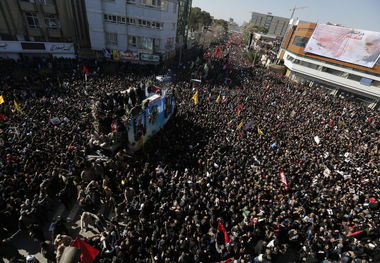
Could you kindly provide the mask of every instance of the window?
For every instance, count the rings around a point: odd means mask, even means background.
[[[150,21],[146,21],[147,27],[151,27],[151,22]]]
[[[136,36],[128,36],[128,46],[135,47],[137,47],[137,40]]]
[[[56,29],[60,28],[60,23],[58,21],[56,16],[54,15],[48,15],[50,16],[46,16],[44,20],[45,20],[45,22],[46,26],[50,29]]]
[[[142,20],[142,24],[143,26],[147,26],[147,21],[146,20]]]
[[[147,50],[153,50],[153,39],[148,37],[142,37],[142,44],[141,48]]]
[[[154,39],[154,50],[160,50],[160,39]]]
[[[118,34],[116,33],[106,32],[106,43],[112,45],[117,45],[118,43]]]
[[[124,24],[126,23],[126,18],[125,17],[121,17],[121,23]]]
[[[168,48],[169,49],[173,47],[174,42],[174,38],[169,38],[167,39],[166,48]]]
[[[156,22],[155,25],[156,25],[156,29],[162,29],[162,23]]]
[[[134,18],[129,18],[129,22],[127,18],[127,23],[130,24],[135,24],[136,22]]]
[[[310,38],[305,37],[297,36],[294,38],[293,45],[300,47],[305,48],[306,45],[309,39]]]
[[[31,12],[27,12],[26,14],[25,12],[25,15],[27,22],[29,28],[39,28],[39,21],[36,13]]]

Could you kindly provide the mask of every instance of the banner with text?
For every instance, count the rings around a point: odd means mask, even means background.
[[[363,30],[354,29],[330,25],[318,24],[307,44],[304,50],[307,52],[334,59],[371,68],[373,67],[380,56],[380,32],[376,32]]]

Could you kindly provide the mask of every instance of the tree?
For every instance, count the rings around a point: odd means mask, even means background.
[[[250,34],[252,34],[258,31],[257,28],[257,26],[251,23],[244,25],[243,30],[242,28],[244,42],[248,45],[249,40],[250,36]]]
[[[196,31],[201,30],[205,27],[209,27],[212,23],[212,18],[209,12],[203,11],[198,7],[193,7],[191,10],[189,22],[189,27],[191,31]]]

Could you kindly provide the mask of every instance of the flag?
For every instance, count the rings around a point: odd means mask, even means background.
[[[0,115],[0,119],[3,120],[7,120],[7,117],[5,115],[1,114]]]
[[[240,122],[238,126],[235,128],[238,130],[242,128],[244,124],[244,122]]]
[[[249,121],[244,127],[244,128],[242,129],[247,130],[251,127],[254,122],[255,121]]]
[[[288,188],[287,180],[285,174],[283,170],[280,170],[280,176],[282,184],[287,188]]]
[[[199,102],[199,98],[198,89],[193,96],[192,99],[194,100],[194,104],[197,105]]]
[[[221,100],[220,95],[219,95],[216,100],[216,103],[219,103]]]
[[[3,104],[5,101],[4,102],[4,98],[1,94],[0,99],[0,104]]]
[[[138,145],[142,145],[140,146],[144,145],[144,135],[141,135],[141,136],[138,142],[140,144]]]
[[[228,128],[229,127],[232,125],[232,121],[229,121],[227,124]]]
[[[237,109],[237,114],[239,115],[243,109],[243,104],[241,104],[237,107],[236,111]]]
[[[219,56],[221,53],[219,46],[216,50],[215,54],[217,55],[215,56]]]
[[[259,134],[262,135],[264,135],[263,131],[260,131],[262,130],[258,127],[257,129]]]
[[[369,202],[372,203],[376,203],[376,199],[372,197],[370,199],[369,197]]]
[[[226,244],[230,242],[229,236],[226,230],[221,221],[222,220],[218,220],[218,230],[222,231],[224,235],[224,244]]]
[[[329,125],[330,126],[334,126],[335,123],[334,120],[330,120]]]
[[[375,118],[368,118],[367,121],[368,123],[372,123],[374,119]],[[0,100],[0,105],[1,103],[1,98]]]
[[[275,129],[278,129],[280,126],[281,128],[282,122],[279,122],[275,127]]]
[[[96,249],[84,241],[78,238],[76,238],[71,246],[74,247],[79,248],[81,251],[81,263],[92,263],[100,252],[100,251]]]
[[[83,65],[83,69],[82,70],[84,74],[89,75],[90,73],[87,67],[85,66],[87,65]]]
[[[364,230],[360,230],[355,232],[354,232],[347,235],[348,236],[354,236],[359,234],[363,232],[364,232]]]
[[[20,107],[18,103],[14,100],[14,104],[15,108],[20,114],[24,114]]]

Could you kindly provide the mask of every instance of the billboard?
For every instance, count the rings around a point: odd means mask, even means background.
[[[318,24],[307,44],[304,50],[307,52],[334,59],[371,68],[373,67],[380,56],[380,33],[371,31],[353,29],[330,25]]]

